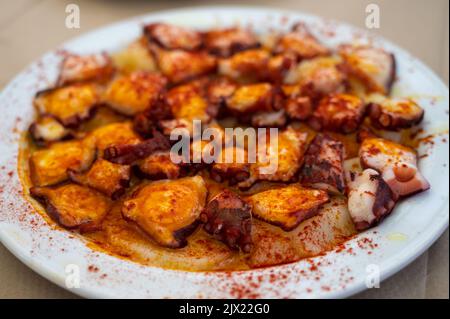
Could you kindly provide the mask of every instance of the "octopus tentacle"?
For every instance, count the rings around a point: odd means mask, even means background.
[[[365,169],[362,173],[356,174],[351,174],[351,179],[348,184],[349,185],[348,202],[348,209],[356,228],[359,230],[364,230],[378,223],[391,212],[394,207],[396,202],[395,195],[379,173],[372,169]]]
[[[251,206],[245,202],[236,194],[229,190],[225,190],[215,196],[206,206],[200,217],[201,221],[205,223],[204,230],[211,234],[217,239],[223,242],[232,249],[239,249],[245,252],[249,252],[251,248],[252,244],[251,232],[252,224]]]

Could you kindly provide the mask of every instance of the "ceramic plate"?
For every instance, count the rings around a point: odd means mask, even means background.
[[[60,48],[82,54],[118,50],[140,34],[142,24],[154,21],[163,21],[200,29],[238,24],[253,27],[255,31],[263,33],[273,30],[286,30],[295,22],[304,21],[320,40],[333,47],[343,42],[371,42],[396,54],[398,65],[398,77],[393,94],[412,97],[427,110],[423,124],[425,138],[418,151],[423,157],[420,161],[420,169],[429,181],[433,189],[402,202],[389,217],[379,226],[360,234],[345,244],[322,256],[276,267],[236,272],[203,272],[197,273],[162,269],[140,265],[91,249],[84,240],[68,232],[48,225],[44,219],[24,198],[17,171],[18,149],[21,132],[27,129],[33,117],[32,99],[35,92],[52,84],[57,75],[57,68],[62,55],[56,50],[48,53],[32,64],[7,85],[0,97],[1,112],[0,121],[0,240],[11,252],[36,272],[64,288],[76,284],[79,276],[79,288],[70,289],[76,294],[87,297],[146,298],[281,298],[322,298],[345,297],[356,293],[375,283],[378,277],[384,279],[403,268],[428,248],[448,226],[449,214],[449,200],[448,95],[448,89],[430,69],[408,53],[387,41],[342,23],[322,19],[307,14],[259,8],[215,7],[178,10],[148,14],[98,29],[66,43]]]

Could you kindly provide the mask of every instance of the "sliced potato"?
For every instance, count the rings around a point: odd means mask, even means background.
[[[317,215],[303,222],[295,229],[291,233],[294,245],[297,247],[300,258],[311,257],[333,249],[338,245],[344,242],[357,233],[347,208],[346,198],[342,197],[333,197],[330,201],[322,206]]]
[[[254,245],[251,252],[248,257],[247,262],[251,268],[271,266],[299,260],[303,258],[315,256],[333,248],[345,241],[350,237],[357,233],[347,209],[347,205],[344,197],[334,197],[327,203],[322,206],[317,215],[306,220],[290,232],[286,232],[279,228],[260,221],[254,220],[253,227],[253,241]]]
[[[277,227],[264,222],[253,219],[252,231],[253,231],[252,237],[253,247],[247,259],[248,265],[252,268],[265,267],[277,265],[285,263],[293,262],[300,259],[298,252],[291,238],[291,234]]]
[[[147,238],[129,226],[119,226],[116,224],[106,227],[107,239],[113,250],[120,254],[131,258],[144,264],[164,268],[193,271],[208,271],[225,269],[230,264],[234,262],[237,254],[232,251],[222,243],[212,238],[201,229],[189,238],[188,243],[185,247],[174,250],[169,248],[165,248]]]

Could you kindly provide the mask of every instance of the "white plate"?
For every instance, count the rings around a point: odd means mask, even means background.
[[[414,96],[426,110],[424,126],[427,133],[442,133],[434,138],[434,145],[423,144],[420,151],[430,154],[420,161],[420,167],[433,189],[402,202],[381,225],[354,238],[341,247],[323,256],[275,267],[248,271],[224,273],[197,273],[167,270],[144,266],[91,250],[82,239],[62,230],[52,229],[21,195],[22,190],[16,170],[17,164],[19,133],[27,128],[33,118],[32,99],[35,92],[52,84],[56,77],[60,55],[55,51],[46,54],[20,74],[4,89],[0,97],[2,112],[0,120],[0,239],[7,248],[32,269],[62,287],[77,275],[72,266],[76,265],[80,271],[80,288],[70,290],[84,297],[151,298],[183,298],[200,297],[215,298],[260,297],[272,298],[285,297],[306,298],[325,297],[329,298],[349,296],[366,288],[366,284],[379,269],[382,280],[402,269],[430,246],[448,226],[449,214],[449,159],[448,144],[442,140],[448,138],[448,88],[421,62],[393,44],[344,24],[322,19],[305,14],[268,9],[252,8],[212,7],[214,8],[186,9],[149,14],[105,27],[82,36],[63,45],[64,49],[81,53],[118,50],[139,35],[143,23],[153,21],[165,21],[195,28],[207,28],[234,24],[251,25],[259,32],[267,32],[272,29],[284,30],[297,21],[305,21],[320,39],[330,46],[343,42],[368,40],[396,54],[399,78],[394,91],[406,96]]]

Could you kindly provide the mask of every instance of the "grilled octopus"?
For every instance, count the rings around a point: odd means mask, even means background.
[[[208,31],[204,33],[204,43],[207,50],[212,54],[216,55],[220,57],[228,57],[241,51],[257,48],[261,45],[260,44],[254,34],[248,30],[240,28],[227,28],[225,29],[219,29]]]
[[[322,99],[310,118],[308,120],[311,127],[319,131],[323,129],[345,133],[351,133],[356,131],[362,122],[366,111],[366,107],[362,100],[355,96],[347,94],[332,94]]]
[[[81,56],[74,54],[68,54],[62,61],[60,72],[57,82],[57,86],[63,86],[79,82],[96,81],[103,82],[108,80],[114,74],[114,67],[110,56],[104,52],[100,54],[94,54]]]
[[[420,172],[417,166],[417,154],[413,149],[382,138],[366,138],[362,144],[359,153],[361,164],[364,168],[371,168],[380,172],[383,179],[389,186],[395,195],[395,198],[407,196],[430,189],[430,186],[428,182]]]
[[[373,47],[368,45],[342,45],[339,50],[339,52],[343,59],[342,68],[349,76],[352,76],[362,82],[368,92],[375,92],[387,95],[390,93],[396,74],[396,64],[394,55],[382,49]]]
[[[78,229],[82,232],[91,232],[99,229],[103,220],[111,207],[111,201],[100,193],[92,189],[80,186],[76,184],[64,184],[66,185],[47,187],[32,187],[30,190],[30,195],[43,204],[48,214],[62,226],[71,229]]]
[[[369,106],[369,116],[372,124],[377,128],[389,130],[396,130],[409,128],[420,123],[424,116],[424,110],[412,100],[408,99],[386,99],[380,103],[371,103]]]
[[[311,33],[305,24],[299,23],[293,26],[291,31],[281,36],[276,43],[274,51],[277,53],[285,53],[287,52],[295,54],[299,59],[308,59],[329,54],[329,50],[318,41]]]
[[[341,45],[335,53],[325,47],[304,24],[297,24],[287,33],[276,36],[271,44],[247,29],[235,27],[205,31],[198,31],[164,23],[152,23],[144,26],[142,35],[127,48],[115,54],[67,55],[63,61],[55,86],[37,93],[33,102],[38,115],[28,131],[38,147],[29,158],[32,197],[41,202],[50,216],[63,227],[84,232],[104,230],[109,244],[125,243],[132,246],[154,247],[158,245],[177,262],[195,250],[205,252],[204,242],[209,236],[224,265],[236,257],[231,251],[242,251],[250,267],[258,267],[296,260],[319,253],[333,242],[375,225],[391,213],[399,199],[429,189],[430,185],[418,169],[417,154],[413,149],[377,136],[381,130],[399,131],[420,124],[425,111],[412,100],[389,97],[396,73],[395,57],[385,50],[368,45]],[[191,151],[181,155],[172,150],[169,137],[173,129],[184,128],[192,136],[194,119],[201,122],[201,134],[215,128],[214,138],[223,148],[215,154],[205,140],[186,139]],[[241,126],[281,128],[277,136],[257,133],[257,142],[266,143],[266,148],[250,162],[250,143],[240,136],[226,137],[225,127]],[[345,161],[358,148],[362,170],[349,170]],[[97,121],[103,109],[115,115]],[[194,263],[211,265],[203,255]],[[121,238],[121,232],[131,234],[131,238]],[[183,248],[178,256],[170,249]],[[348,143],[355,146],[348,153]],[[238,143],[229,146],[230,139]],[[203,229],[195,232],[200,223]]]
[[[203,40],[200,33],[186,28],[168,24],[162,23],[153,23],[144,26],[144,34],[150,42],[155,43],[161,47],[170,50],[180,49],[181,50],[193,51],[199,49],[202,45]]]
[[[344,148],[343,144],[327,135],[322,134],[318,134],[311,143],[304,157],[304,163],[300,175],[300,179],[301,183],[307,186],[327,191],[333,193],[343,193],[345,189],[345,178],[343,164]]]
[[[95,109],[101,102],[100,95],[100,89],[97,84],[89,83],[76,83],[70,85],[44,90],[37,93],[33,102],[34,105],[39,115],[44,116],[51,116],[60,122],[64,126],[70,128],[76,128],[84,121],[92,117]]]
[[[187,243],[187,237],[197,228],[199,221],[199,217],[205,205],[207,192],[205,183],[200,175],[193,177],[188,177],[176,180],[166,180],[156,181],[140,185],[133,191],[129,198],[124,201],[122,208],[122,213],[124,217],[137,225],[144,233],[161,245],[170,248],[179,248],[184,247]]]
[[[395,195],[379,173],[373,169],[368,168],[359,173],[350,173],[348,184],[348,210],[357,230],[364,230],[378,223],[389,214],[390,214],[396,203]]]
[[[164,151],[170,149],[170,144],[167,138],[156,130],[152,138],[148,139],[136,144],[130,144],[112,145],[105,149],[104,156],[105,159],[113,163],[124,165],[132,164],[137,161],[145,158],[157,151]]]
[[[246,253],[250,252],[252,244],[251,232],[252,228],[252,221],[251,206],[243,200],[235,193],[229,190],[224,190],[216,195],[209,201],[201,215],[200,218],[204,225],[205,231],[209,233],[232,249],[240,250]]]

